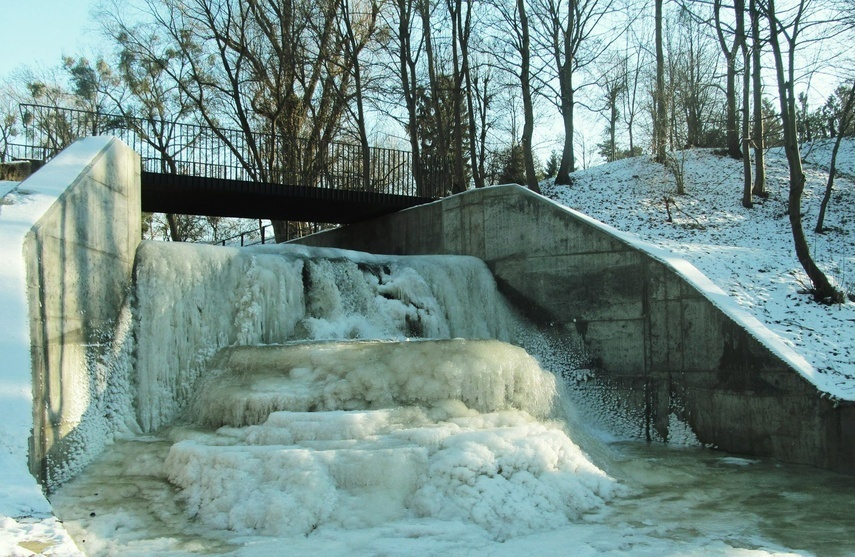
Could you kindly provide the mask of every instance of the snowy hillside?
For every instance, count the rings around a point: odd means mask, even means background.
[[[753,210],[741,206],[742,162],[718,156],[710,150],[690,150],[672,154],[672,159],[683,168],[686,194],[678,197],[674,174],[645,155],[575,172],[572,186],[554,186],[551,181],[541,185],[544,194],[569,207],[582,212],[623,231],[634,233],[653,245],[669,249],[688,260],[823,373],[837,386],[834,395],[855,401],[855,302],[828,307],[813,302],[805,290],[810,283],[796,258],[787,214],[788,172],[783,150],[773,149],[767,152],[767,199],[756,198]],[[826,234],[813,233],[827,178],[832,143],[824,142],[803,148],[807,185],[802,205],[804,226],[814,259],[832,280],[852,297],[855,292],[855,197],[855,140],[844,141],[837,160],[838,175],[825,220]]]

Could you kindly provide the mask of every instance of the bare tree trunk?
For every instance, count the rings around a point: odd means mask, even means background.
[[[570,175],[575,171],[575,156],[573,142],[575,133],[574,114],[573,106],[574,104],[574,94],[573,89],[572,76],[568,75],[566,78],[561,80],[561,111],[564,127],[564,137],[561,160],[555,181],[556,184],[571,184]]]
[[[631,156],[635,156],[634,132],[634,124],[637,108],[637,91],[642,70],[642,62],[641,49],[638,49],[635,59],[635,64],[633,70],[629,72],[628,59],[627,60],[627,77],[625,87],[624,121],[627,126],[630,154]]]
[[[436,137],[432,138],[434,142],[432,152],[428,154],[431,175],[444,174],[447,170],[447,158],[449,151],[449,144],[445,120],[441,102],[441,87],[439,78],[437,74],[437,65],[431,26],[431,0],[417,0],[418,9],[422,23],[422,35],[429,79],[431,108],[436,126]]]
[[[474,184],[476,188],[485,187],[483,173],[478,162],[477,148],[478,142],[474,98],[476,94],[472,86],[472,71],[469,56],[469,42],[471,34],[471,18],[472,2],[467,2],[467,10],[466,17],[462,25],[461,46],[463,65],[463,74],[465,82],[465,92],[468,115],[468,128],[471,171]]]
[[[654,128],[654,155],[657,162],[664,164],[667,160],[666,153],[666,144],[668,125],[668,115],[665,92],[665,81],[663,43],[663,0],[655,0],[655,38],[656,60],[656,83],[655,100],[656,108]]]
[[[742,139],[743,179],[744,177],[742,204],[745,208],[753,208],[752,191],[752,175],[750,151],[751,142],[750,135],[750,120],[749,116],[751,99],[750,92],[750,85],[751,81],[750,74],[751,59],[745,38],[744,11],[744,2],[737,1],[735,5],[737,22],[736,32],[740,37],[739,42],[743,61],[742,84]]]
[[[464,76],[460,58],[461,58],[460,49],[465,43],[462,26],[462,0],[447,0],[447,5],[452,22],[452,74],[453,82],[452,101],[453,148],[454,178],[451,190],[457,193],[467,190],[464,162],[464,150],[463,141],[464,133],[462,117],[463,91],[463,84]],[[467,2],[467,6],[471,6],[471,2]]]
[[[181,237],[177,222],[176,215],[170,213],[165,215],[166,217],[171,241],[176,242],[184,241]]]
[[[716,31],[720,47],[726,59],[726,132],[727,153],[730,157],[738,159],[743,156],[737,126],[736,61],[740,46],[745,37],[743,24],[740,31],[740,21],[744,22],[744,0],[735,0],[733,5],[736,16],[737,25],[732,46],[728,47],[724,34],[724,30],[721,20],[721,0],[714,0],[713,6]]]
[[[419,139],[420,134],[417,109],[416,63],[412,53],[412,46],[410,29],[414,6],[414,0],[397,0],[395,5],[398,13],[398,32],[399,50],[398,55],[400,80],[407,113],[407,129],[410,143],[412,162],[412,171],[419,197],[429,197],[434,193],[431,186],[427,180],[422,162]]]
[[[832,152],[827,183],[823,198],[821,204],[819,214],[814,232],[820,233],[824,233],[824,220],[828,204],[831,197],[836,170],[836,162],[839,149],[843,138],[851,121],[852,113],[855,106],[855,80],[849,90],[843,110],[840,125]]]
[[[490,75],[487,73],[482,76],[480,80],[477,75],[474,80],[474,86],[475,96],[473,100],[477,101],[478,122],[480,126],[477,143],[473,143],[473,152],[476,152],[474,145],[477,145],[477,162],[478,174],[481,178],[482,188],[487,182],[486,168],[488,119],[488,112],[492,97],[490,93]],[[483,83],[483,89],[481,88],[480,83]]]
[[[797,257],[812,283],[814,300],[823,303],[838,303],[843,301],[843,295],[833,287],[828,279],[812,258],[803,228],[801,214],[801,201],[806,179],[803,171],[799,149],[796,118],[794,74],[794,53],[797,43],[801,9],[789,36],[785,34],[782,23],[777,19],[774,0],[768,0],[767,15],[771,27],[770,39],[776,66],[776,77],[779,93],[784,139],[784,146],[789,168],[790,177],[789,182],[788,213]],[[779,39],[782,33],[788,42],[787,47],[788,65],[783,62],[783,52]],[[800,0],[800,7],[804,8],[804,0]]]
[[[374,190],[371,178],[372,173],[371,162],[371,151],[368,139],[364,106],[362,76],[361,65],[359,59],[360,53],[366,44],[362,38],[357,39],[351,20],[351,13],[349,0],[340,0],[343,21],[345,28],[345,50],[350,60],[354,81],[354,94],[356,106],[356,121],[360,144],[360,153],[362,170],[361,174],[362,190],[369,192]],[[369,35],[372,34],[378,13],[379,8],[376,3],[372,3],[372,10],[369,15]]]
[[[749,11],[751,22],[752,48],[752,60],[753,104],[754,118],[753,135],[755,166],[754,184],[752,194],[761,197],[767,197],[765,179],[765,159],[764,126],[762,108],[761,46],[760,29],[760,15],[755,0],[750,0]]]
[[[530,67],[530,40],[528,18],[526,13],[525,0],[517,0],[517,7],[522,41],[520,47],[521,62],[520,75],[524,113],[524,122],[522,138],[522,144],[526,173],[527,187],[536,193],[540,192],[534,165],[532,146],[534,119]]]
[[[556,184],[562,185],[571,184],[570,175],[576,170],[574,146],[575,133],[574,110],[575,106],[573,77],[574,67],[574,51],[573,38],[576,32],[576,25],[574,3],[570,2],[567,16],[568,20],[566,29],[562,27],[557,5],[552,3],[551,24],[553,57],[556,61],[560,95],[559,108],[562,117],[564,128],[564,137],[561,158],[555,181]]]

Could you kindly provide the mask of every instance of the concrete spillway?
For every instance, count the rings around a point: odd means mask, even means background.
[[[334,250],[313,250],[297,246],[262,247],[250,249],[209,247],[147,242],[139,248],[136,265],[136,413],[143,431],[152,431],[177,419],[214,353],[222,347],[282,343],[295,340],[445,338],[491,338],[510,340],[514,327],[512,311],[496,289],[492,276],[482,262],[469,257],[387,257]]]

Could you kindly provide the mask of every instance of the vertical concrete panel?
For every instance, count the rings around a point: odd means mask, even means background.
[[[90,412],[94,399],[100,394],[93,384],[96,373],[91,352],[112,329],[129,288],[134,252],[140,241],[140,164],[138,155],[116,139],[105,142],[82,141],[69,148],[74,154],[67,161],[62,154],[28,180],[23,187],[66,188],[28,234],[25,241],[33,371],[34,427],[30,458],[30,469],[50,490],[84,464],[73,460],[85,456],[71,446],[87,443],[87,431],[104,433],[100,425],[88,429],[83,421],[106,419]],[[68,184],[52,183],[64,179]],[[92,445],[101,446],[102,438]]]
[[[587,323],[584,338],[588,352],[601,364],[602,368],[610,374],[631,375],[643,375],[645,368],[645,341],[643,323],[640,319],[635,320],[627,319],[623,320],[593,321]]]
[[[466,250],[466,243],[463,236],[466,231],[463,219],[463,213],[461,210],[462,198],[458,196],[453,196],[448,203],[442,203],[442,208],[441,217],[442,227],[440,235],[431,240],[438,244],[438,248],[441,253],[468,254]],[[425,253],[424,249],[420,253]]]
[[[469,255],[483,259],[485,258],[485,214],[484,205],[480,197],[471,196],[462,198],[463,202],[459,210],[462,228],[459,232],[462,243],[460,250],[448,250],[447,253],[460,253]]]

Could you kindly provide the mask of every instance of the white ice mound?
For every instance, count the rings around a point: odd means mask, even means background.
[[[457,340],[438,341],[322,343],[224,350],[214,359],[221,369],[207,380],[193,405],[196,423],[229,425],[209,434],[195,430],[173,446],[165,465],[170,480],[182,489],[189,513],[211,527],[272,536],[306,535],[317,529],[355,529],[424,518],[456,521],[480,526],[497,540],[556,528],[601,505],[613,495],[617,486],[569,438],[562,423],[548,420],[556,394],[555,377],[544,371],[524,350],[498,341]]]
[[[555,376],[541,370],[535,359],[520,348],[500,341],[455,339],[395,342],[385,341],[358,341],[290,344],[273,346],[235,347],[223,349],[213,358],[209,372],[197,385],[198,393],[192,402],[191,420],[201,425],[229,425],[238,426],[261,423],[272,412],[280,410],[319,411],[387,408],[402,405],[434,406],[449,400],[459,401],[478,412],[487,412],[515,408],[543,418],[550,413],[556,392]]]

